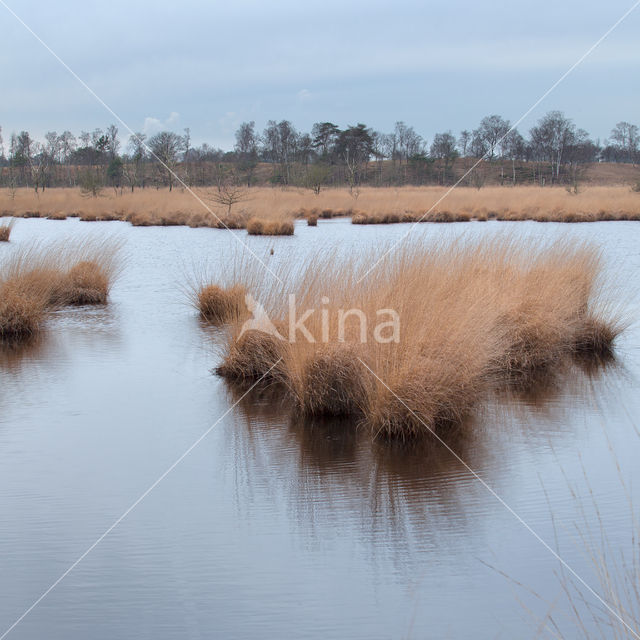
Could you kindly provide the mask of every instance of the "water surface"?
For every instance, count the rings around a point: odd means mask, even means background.
[[[0,247],[0,257],[33,240],[116,234],[125,241],[125,266],[106,309],[69,309],[53,314],[41,339],[24,350],[0,355],[0,635],[204,433],[210,433],[9,633],[8,638],[110,639],[115,638],[517,638],[538,637],[536,625],[550,610],[569,637],[580,637],[562,590],[557,560],[451,452],[438,445],[410,449],[373,443],[349,424],[301,424],[280,408],[278,395],[254,393],[233,407],[239,395],[210,372],[219,359],[215,333],[202,328],[184,293],[186,275],[201,265],[223,273],[239,246],[227,231],[181,228],[133,228],[125,224],[19,220],[9,245]],[[638,328],[632,325],[619,342],[620,365],[602,373],[573,369],[534,396],[496,399],[450,447],[540,536],[598,591],[600,587],[576,533],[576,522],[602,523],[616,552],[630,554],[630,506],[620,482],[637,483],[640,425]],[[576,225],[494,222],[420,226],[419,232],[431,237],[499,233],[507,229],[543,239],[568,232],[603,244],[607,268],[619,284],[616,296],[635,315],[639,298],[634,286],[640,264],[640,224],[623,222]],[[326,246],[348,252],[380,247],[409,230],[407,225],[352,227],[347,220],[330,220],[313,229],[299,223],[292,238],[239,237],[267,260],[306,256]]]

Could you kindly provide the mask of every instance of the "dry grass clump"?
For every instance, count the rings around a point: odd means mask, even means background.
[[[19,277],[10,277],[0,282],[0,341],[8,341],[27,338],[37,334],[43,321],[48,299],[46,290],[42,291],[40,287],[31,287],[29,283],[22,282]]]
[[[70,305],[106,304],[110,288],[117,271],[118,244],[112,240],[97,242],[85,240],[75,246],[55,245],[48,247],[35,245],[15,252],[0,265],[0,336],[3,340],[22,339],[36,334],[44,321],[47,311]]]
[[[83,260],[72,266],[67,273],[64,282],[65,284],[61,296],[67,305],[87,305],[106,304],[111,284],[111,276],[105,266],[95,261]]]
[[[363,409],[362,403],[366,394],[366,382],[370,375],[360,358],[360,353],[354,345],[340,343],[328,345],[315,351],[310,357],[303,362],[299,380],[294,381],[298,384],[295,398],[302,413],[309,416],[336,417],[361,416]]]
[[[497,279],[496,286],[500,287],[500,305],[503,310],[499,321],[505,332],[506,346],[501,357],[500,367],[507,377],[524,379],[539,374],[541,370],[557,365],[560,360],[575,350],[576,334],[583,327],[586,315],[594,300],[595,289],[600,269],[600,255],[596,249],[586,244],[571,244],[560,241],[549,247],[535,246],[522,256],[514,255],[496,275]]]
[[[578,357],[594,358],[604,361],[610,360],[615,356],[614,343],[625,327],[621,320],[617,319],[612,320],[590,314],[586,314],[577,328],[573,337],[573,350]]]
[[[272,236],[279,235],[293,235],[294,231],[294,224],[292,220],[284,219],[265,219],[254,217],[248,221],[246,228],[249,235],[268,235]]]
[[[236,285],[228,288],[224,288],[215,284],[209,284],[201,288],[197,293],[197,307],[203,320],[215,325],[221,325],[230,321],[238,319],[245,316],[247,312],[245,301],[245,296],[246,292],[244,287],[240,285]]]
[[[262,379],[268,382],[284,382],[288,379],[285,365],[289,345],[286,341],[263,331],[249,330],[235,336],[230,342],[227,353],[223,361],[215,370],[217,374],[235,382],[252,381]]]
[[[7,242],[9,241],[14,222],[13,220],[9,220],[9,222],[5,223],[0,223],[0,242]]]
[[[248,290],[262,305],[283,338],[257,330],[241,333],[241,322],[231,323],[227,333],[226,356],[217,373],[232,379],[254,379],[264,375],[277,360],[279,365],[269,377],[285,384],[296,407],[306,416],[343,416],[356,418],[377,437],[407,439],[458,428],[488,393],[508,380],[526,381],[562,365],[566,358],[585,353],[608,354],[622,326],[599,308],[602,294],[599,251],[587,245],[561,241],[546,245],[504,238],[480,241],[443,241],[426,246],[417,240],[385,256],[375,270],[366,274],[381,252],[355,256],[318,256],[296,269],[286,265],[279,276],[286,284],[264,286],[255,275],[244,280]],[[295,294],[295,317],[290,317],[289,294]],[[294,323],[307,313],[303,330]]]

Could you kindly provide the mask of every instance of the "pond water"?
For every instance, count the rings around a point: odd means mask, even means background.
[[[0,246],[0,257],[34,240],[113,235],[124,239],[124,267],[106,309],[66,309],[53,314],[40,341],[23,350],[0,354],[0,636],[202,436],[201,440],[5,637],[18,639],[153,638],[527,638],[551,636],[543,621],[549,613],[568,638],[585,637],[571,617],[558,561],[522,522],[529,526],[596,591],[604,595],[580,536],[586,522],[606,531],[611,548],[624,559],[633,553],[630,523],[632,506],[624,488],[640,481],[639,327],[632,325],[618,342],[619,365],[599,373],[573,370],[534,397],[496,398],[453,449],[522,520],[517,519],[452,453],[440,446],[406,448],[375,443],[348,424],[312,425],[292,421],[273,398],[252,394],[233,407],[238,396],[210,371],[219,360],[215,333],[202,327],[184,292],[189,273],[206,264],[211,273],[224,272],[232,254],[243,250],[228,231],[183,228],[132,228],[126,224],[19,219],[9,245]],[[640,224],[631,222],[570,225],[489,222],[420,226],[417,232],[429,237],[499,233],[506,229],[536,238],[569,234],[601,243],[617,296],[633,319],[637,316]],[[347,220],[321,221],[316,229],[298,223],[290,238],[238,237],[271,262],[334,247],[349,252],[379,247],[407,232],[407,225],[352,227]]]

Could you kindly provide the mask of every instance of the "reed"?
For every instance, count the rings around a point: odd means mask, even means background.
[[[118,254],[120,245],[112,239],[99,242],[85,240],[74,244],[35,245],[17,250],[0,264],[0,336],[3,340],[20,339],[36,334],[41,327],[48,311],[71,305],[106,304],[110,289],[119,267]]]
[[[491,186],[480,189],[458,187],[449,193],[447,187],[361,187],[355,209],[354,200],[346,188],[323,189],[317,196],[308,190],[293,187],[287,188],[254,187],[247,190],[246,199],[234,206],[231,213],[225,208],[214,207],[210,213],[187,190],[146,189],[123,193],[107,192],[97,198],[84,198],[79,189],[49,189],[37,195],[32,190],[18,189],[12,198],[0,192],[4,214],[19,217],[61,217],[74,214],[84,220],[127,220],[134,225],[186,225],[194,227],[229,228],[245,228],[250,219],[275,220],[300,218],[350,216],[355,224],[375,224],[422,221],[439,223],[495,219],[507,221],[533,220],[541,222],[584,222],[640,219],[640,197],[628,186],[586,186],[577,194],[571,194],[561,187],[518,186],[514,187]],[[203,201],[209,201],[206,189],[196,192]]]
[[[269,275],[244,277],[245,289],[261,303],[283,339],[257,330],[242,334],[240,321],[228,328],[224,360],[217,373],[234,380],[262,377],[277,360],[277,368],[269,377],[284,383],[297,409],[306,416],[346,416],[358,419],[377,437],[408,439],[459,427],[488,393],[508,380],[521,382],[560,366],[575,354],[610,352],[621,327],[614,316],[601,312],[600,252],[589,245],[562,240],[547,246],[505,236],[483,241],[454,240],[425,244],[416,240],[384,256],[376,270],[362,277],[380,256],[380,250],[358,256],[318,255],[304,265],[284,265],[279,276],[285,284],[265,286]],[[392,326],[377,324],[382,310],[393,310],[399,322],[396,336]],[[294,331],[288,295],[295,294],[297,319],[307,314],[303,329]]]
[[[293,235],[294,231],[294,224],[292,220],[286,219],[265,219],[254,217],[247,222],[247,231],[249,235],[267,235],[271,236],[282,235],[286,236]]]
[[[202,319],[214,325],[220,325],[246,316],[247,310],[245,302],[245,296],[246,292],[243,286],[237,285],[228,288],[224,288],[214,284],[209,284],[202,287],[199,291],[195,292],[195,297],[194,302],[200,313]]]

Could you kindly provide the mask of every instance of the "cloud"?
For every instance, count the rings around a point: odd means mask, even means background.
[[[149,136],[151,136],[163,130],[171,130],[177,126],[181,117],[178,112],[171,112],[168,118],[163,121],[157,118],[149,116],[144,119],[143,132]]]

